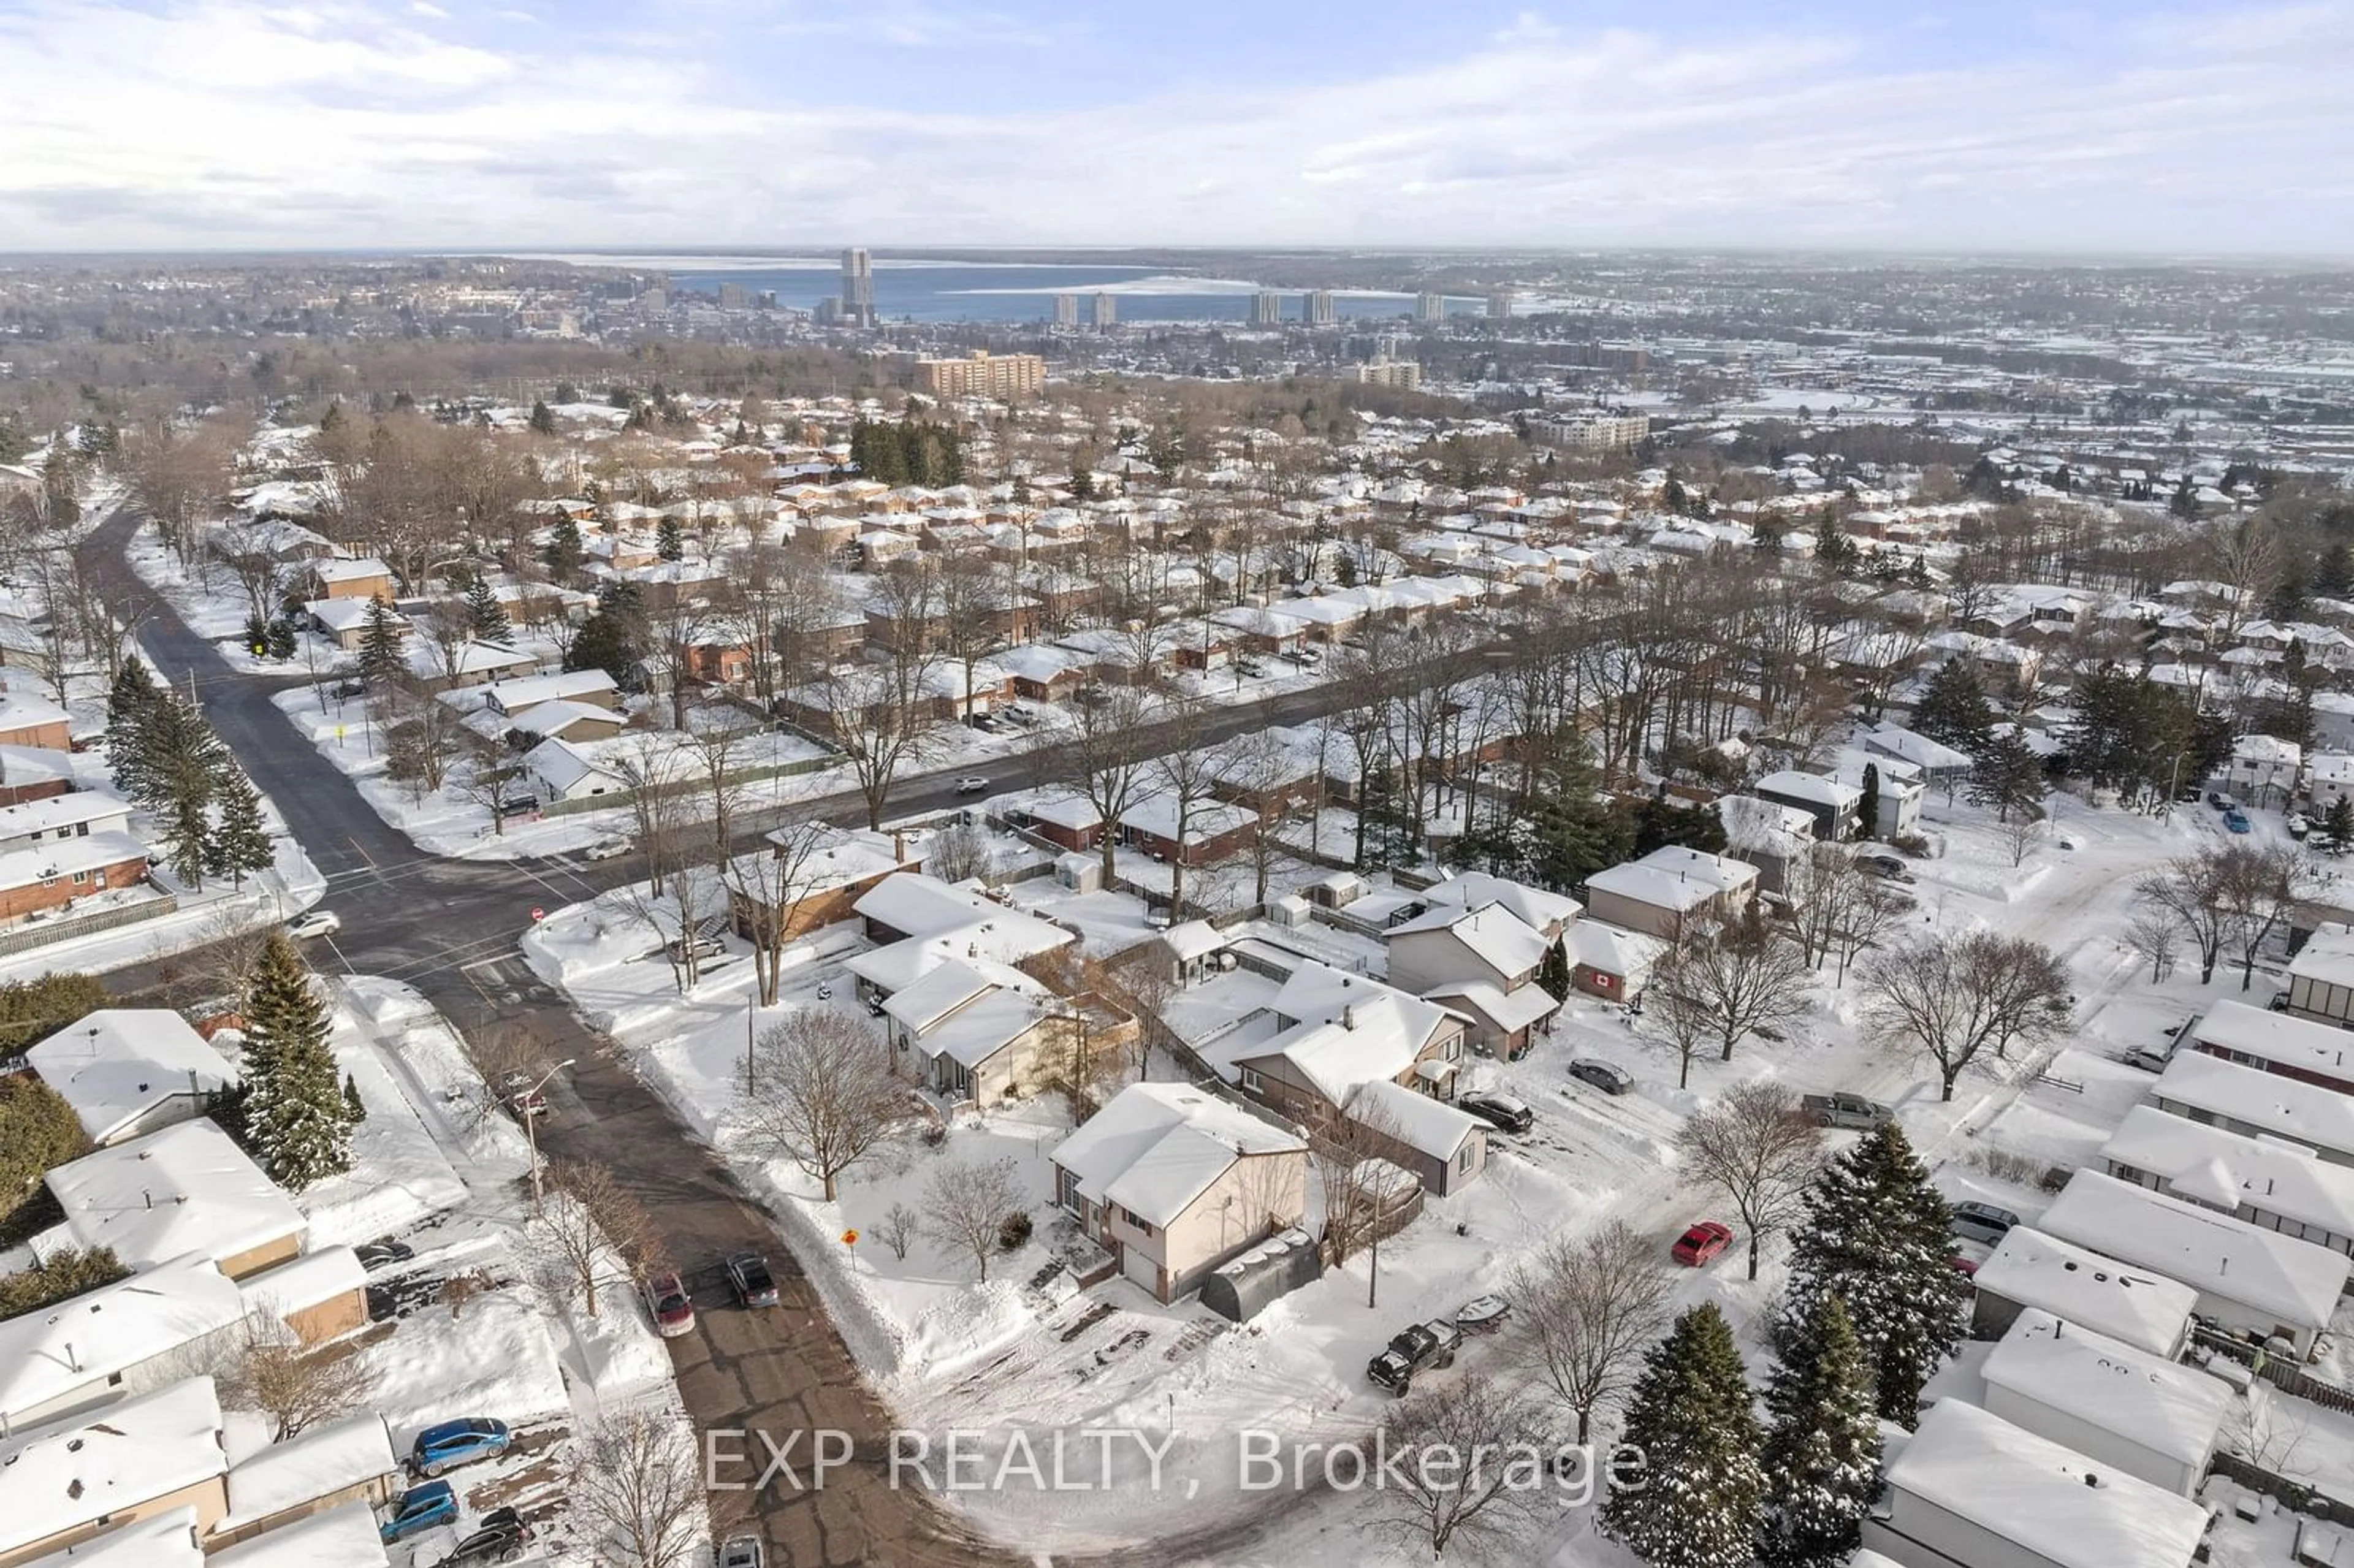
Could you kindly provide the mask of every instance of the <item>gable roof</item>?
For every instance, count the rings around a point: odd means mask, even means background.
[[[1441,906],[1388,930],[1387,938],[1439,931],[1448,932],[1467,950],[1492,969],[1507,978],[1533,972],[1543,962],[1549,944],[1545,937],[1495,901],[1466,909]]]
[[[2104,1161],[2159,1177],[2180,1192],[2228,1210],[2245,1205],[2341,1236],[2354,1236],[2354,1167],[2326,1161],[2301,1146],[2266,1138],[2252,1138],[2225,1128],[2197,1122],[2145,1103],[2132,1107],[2099,1154]]]
[[[241,1291],[207,1258],[191,1254],[43,1308],[0,1323],[0,1416],[35,1409],[92,1383],[235,1325],[246,1313]]]
[[[125,832],[101,832],[83,836],[45,840],[0,853],[0,890],[26,887],[147,857],[146,844]],[[84,885],[94,890],[94,883]]]
[[[194,1252],[216,1262],[304,1231],[306,1222],[289,1198],[211,1121],[198,1118],[99,1151],[54,1169],[45,1179],[65,1212],[65,1225],[80,1246],[111,1246],[127,1267],[143,1268]]]
[[[1051,1159],[1078,1180],[1078,1192],[1091,1202],[1118,1203],[1153,1225],[1167,1227],[1241,1156],[1306,1150],[1305,1140],[1203,1090],[1179,1084],[1133,1084],[1124,1088],[1060,1145]]]
[[[1349,1117],[1363,1123],[1384,1122],[1398,1139],[1421,1153],[1437,1159],[1449,1160],[1483,1124],[1460,1108],[1384,1078],[1363,1083],[1346,1102]]]
[[[2155,1353],[2171,1355],[2179,1346],[2197,1301],[2197,1291],[2154,1270],[2130,1266],[2025,1225],[2016,1225],[1979,1266],[1972,1280],[1978,1289],[2022,1305],[2045,1308],[2068,1321]]]
[[[9,1552],[111,1516],[225,1473],[228,1459],[219,1439],[222,1415],[212,1378],[201,1375],[76,1416],[34,1427],[0,1443],[0,1552]]]
[[[2047,1311],[2031,1308],[2022,1311],[1980,1369],[1987,1383],[2185,1464],[2203,1467],[2234,1397],[2231,1385],[2206,1372],[2063,1321]]]
[[[1642,857],[1594,874],[1586,882],[1589,892],[1606,892],[1653,907],[1680,912],[1691,910],[1713,898],[1755,883],[1758,869],[1738,860],[1670,844]]]
[[[2301,1329],[2325,1327],[2330,1322],[2354,1263],[2347,1255],[2088,1170],[2078,1170],[2039,1223],[2047,1232],[2136,1266],[2151,1268],[2200,1292],[2273,1314],[2280,1323]]]
[[[240,1081],[237,1071],[176,1012],[164,1009],[101,1009],[27,1050],[26,1061],[48,1086],[68,1102],[91,1140],[101,1143],[120,1133],[154,1107],[179,1095],[205,1096],[232,1088]]]
[[[24,1568],[205,1568],[206,1557],[197,1542],[197,1510],[191,1505],[143,1519],[30,1561]]]

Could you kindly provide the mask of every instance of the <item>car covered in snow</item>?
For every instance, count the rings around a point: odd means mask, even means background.
[[[409,1460],[411,1470],[429,1478],[462,1466],[493,1458],[505,1452],[513,1439],[506,1423],[487,1417],[471,1417],[444,1422],[426,1427],[415,1437]]]
[[[1861,1130],[1872,1130],[1893,1119],[1893,1110],[1884,1104],[1850,1093],[1837,1093],[1829,1095],[1802,1097],[1802,1111],[1819,1127]]]
[[[1671,1246],[1671,1256],[1677,1263],[1692,1267],[1704,1266],[1721,1255],[1732,1244],[1733,1233],[1729,1227],[1720,1222],[1703,1221],[1691,1225]]]
[[[1483,1090],[1463,1094],[1456,1102],[1458,1108],[1487,1122],[1499,1130],[1517,1134],[1528,1133],[1533,1125],[1533,1110],[1526,1102],[1513,1096],[1498,1091]]]
[[[659,1333],[663,1337],[680,1337],[693,1332],[696,1325],[694,1306],[679,1275],[673,1270],[651,1276],[642,1282],[641,1291]]]
[[[1636,1085],[1632,1075],[1614,1064],[1596,1058],[1580,1058],[1570,1063],[1566,1070],[1569,1076],[1610,1095],[1617,1096],[1630,1093]]]

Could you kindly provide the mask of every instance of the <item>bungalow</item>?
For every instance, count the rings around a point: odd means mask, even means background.
[[[223,1548],[206,1561],[206,1568],[313,1568],[331,1563],[338,1568],[386,1568],[390,1560],[380,1539],[376,1510],[366,1502],[355,1500],[276,1526],[253,1540]]]
[[[2135,1268],[2024,1225],[2014,1226],[1972,1277],[1974,1294],[1973,1338],[1999,1340],[2026,1310],[2039,1310],[2168,1360],[2179,1359],[2189,1341],[2198,1293],[2188,1286],[2147,1269]]]
[[[617,712],[621,706],[620,694],[612,676],[601,668],[548,673],[494,682],[482,689],[487,707],[492,711],[512,718],[546,702],[562,700]]]
[[[2189,1031],[2196,1050],[2343,1095],[2354,1095],[2354,1058],[2349,1057],[2354,1031],[2354,934],[2323,930],[2310,937],[2291,962],[2285,1011],[2276,1012],[2230,1001],[2217,1001]]]
[[[1668,952],[1668,944],[1659,938],[1598,920],[1582,920],[1565,930],[1563,938],[1570,964],[1571,982],[1575,990],[1612,1001],[1629,1002],[1639,997],[1656,963]]]
[[[1041,982],[1000,962],[976,957],[945,959],[883,1001],[892,1065],[928,1087],[985,1108],[1039,1086],[1059,1053],[1088,1046],[1071,1036],[1087,1027],[1083,1019],[1063,1007]]]
[[[1008,823],[1034,834],[1066,852],[1085,852],[1098,849],[1102,834],[1102,819],[1096,807],[1082,795],[1067,788],[1053,787],[1001,799],[995,807]]]
[[[472,640],[449,648],[430,640],[418,639],[407,644],[406,662],[412,673],[431,691],[450,691],[486,685],[493,681],[537,673],[543,665],[539,656],[498,643]]]
[[[183,1506],[111,1529],[26,1563],[26,1568],[207,1568],[207,1561],[198,1538],[198,1513],[193,1506]]]
[[[1308,1152],[1306,1139],[1207,1092],[1189,1086],[1154,1083],[1129,1085],[1063,1141],[1053,1155],[1055,1202],[1077,1219],[1083,1231],[1111,1253],[1122,1275],[1166,1305],[1197,1288],[1208,1273],[1276,1233],[1299,1223],[1306,1212]]]
[[[887,877],[918,869],[896,839],[869,832],[828,828],[804,842],[793,829],[779,829],[769,835],[776,848],[754,851],[733,863],[727,878],[731,926],[745,939],[788,941],[802,934],[854,917],[856,904]]]
[[[219,1403],[212,1378],[203,1375],[0,1439],[0,1568],[16,1568],[117,1526],[191,1509],[200,1538],[228,1512],[227,1458]]]
[[[227,1352],[246,1330],[247,1304],[238,1286],[204,1257],[192,1254],[0,1323],[0,1431],[15,1430],[166,1385],[217,1350]]]
[[[559,738],[578,746],[612,738],[621,733],[629,715],[616,710],[567,699],[557,699],[538,704],[515,715],[506,732],[511,744],[533,746],[545,739]]]
[[[991,656],[991,662],[1009,674],[1016,699],[1044,703],[1060,703],[1073,696],[1087,681],[1085,660],[1070,651],[1042,644],[1027,643],[1002,650]]]
[[[2285,1139],[2312,1150],[2324,1161],[2354,1168],[2354,1095],[2313,1092],[2310,1086],[2277,1075],[2194,1051],[2177,1053],[2149,1092],[2147,1103],[2171,1114],[2246,1136]]]
[[[42,748],[64,752],[71,748],[70,717],[63,708],[49,701],[11,694],[0,694],[0,745]]]
[[[1496,902],[1468,909],[1442,905],[1386,931],[1389,983],[1465,1013],[1472,1022],[1469,1037],[1473,1049],[1517,1059],[1528,1047],[1530,1031],[1556,1012],[1561,1002],[1535,982],[1550,945],[1545,937]]]
[[[132,808],[129,803],[102,790],[77,790],[66,793],[0,806],[0,853],[30,847],[45,841],[90,836],[93,833],[128,834]]]
[[[1862,1544],[1905,1568],[1956,1568],[1956,1564],[2007,1568],[2188,1568],[2197,1559],[2210,1520],[2202,1505],[2036,1435],[1961,1399],[1938,1400],[1887,1464],[1880,1499],[1862,1523]]]
[[[312,599],[303,607],[314,630],[345,652],[357,652],[365,645],[369,628],[375,618],[370,606],[382,601],[362,599]],[[387,612],[387,619],[397,637],[407,637],[411,630],[409,623],[397,612]]]
[[[1965,778],[1975,765],[1968,754],[1893,723],[1881,723],[1863,736],[1863,750],[1903,764],[1925,784],[1954,782]],[[1887,821],[1882,821],[1882,832],[1890,831]]]
[[[2241,1332],[2305,1360],[2331,1319],[2354,1265],[2347,1256],[2088,1170],[2079,1170],[2039,1222],[2048,1234],[2188,1285],[2199,1294],[2199,1314],[2228,1330]]]
[[[148,849],[138,840],[122,832],[98,832],[86,837],[47,841],[32,847],[0,853],[0,921],[18,919],[43,911],[69,907],[75,899],[104,891],[135,887],[148,877]]]
[[[2274,1139],[2256,1138],[2168,1114],[2151,1105],[2134,1106],[2099,1154],[2109,1175],[2354,1257],[2354,1169],[2321,1160],[2306,1149]]]
[[[104,1149],[50,1170],[44,1180],[64,1213],[64,1227],[80,1248],[111,1247],[124,1266],[142,1270],[194,1253],[210,1260],[233,1280],[298,1255],[307,1224],[285,1193],[213,1122],[199,1118]]]
[[[393,574],[385,563],[374,557],[334,557],[319,558],[311,562],[304,580],[304,599],[311,601],[343,599],[378,599],[389,605],[394,596]]]
[[[1812,834],[1818,841],[1843,841],[1854,836],[1861,824],[1861,788],[1831,778],[1786,768],[1765,775],[1752,784],[1753,792],[1761,799],[1805,811],[1812,821]]]
[[[858,897],[851,906],[877,947],[847,961],[862,998],[875,1005],[950,959],[986,959],[1011,966],[1076,941],[1076,934],[1038,916],[1002,905],[975,891],[950,885],[918,872],[898,872],[886,876]]]
[[[1578,918],[1584,908],[1576,899],[1482,872],[1469,871],[1449,876],[1424,890],[1420,897],[1428,907],[1447,906],[1463,909],[1496,905],[1549,941],[1558,939]]]
[[[287,1440],[260,1449],[230,1468],[226,1478],[229,1511],[215,1524],[206,1544],[216,1552],[351,1503],[371,1508],[388,1502],[399,1489],[402,1465],[395,1454],[384,1417],[372,1412],[340,1418],[307,1429]]]
[[[26,1064],[71,1107],[92,1143],[102,1146],[122,1141],[203,1114],[237,1087],[239,1075],[180,1014],[166,1009],[101,1009],[27,1049]]]
[[[1298,652],[1307,638],[1309,624],[1299,618],[1271,608],[1235,606],[1211,612],[1207,619],[1233,635],[1240,651],[1246,654],[1278,655]]]
[[[281,1323],[302,1345],[317,1344],[360,1328],[367,1322],[365,1273],[352,1246],[336,1245],[308,1253],[258,1273],[245,1275],[237,1281],[249,1318]]]
[[[2205,1474],[2236,1397],[2231,1384],[2207,1372],[2068,1323],[2045,1311],[2025,1310],[1983,1362],[1984,1408],[2026,1430],[2179,1496],[2193,1497]]]
[[[525,779],[544,804],[611,795],[620,800],[631,788],[623,777],[562,738],[546,738],[525,754],[522,764]]]
[[[1747,907],[1755,891],[1758,869],[1739,860],[1670,844],[1637,860],[1596,874],[1587,880],[1585,906],[1594,917],[1655,937],[1672,938],[1688,920],[1733,918]]]
[[[1377,1079],[1360,1085],[1346,1107],[1346,1118],[1370,1132],[1383,1157],[1414,1176],[1426,1193],[1445,1197],[1462,1189],[1483,1172],[1488,1149],[1485,1124],[1455,1106],[1390,1080]]]
[[[1155,792],[1137,801],[1119,814],[1119,841],[1150,855],[1155,861],[1172,862],[1193,868],[1209,865],[1235,857],[1251,842],[1257,830],[1257,816],[1219,800],[1193,801],[1181,832],[1178,821],[1178,802],[1173,793]]]

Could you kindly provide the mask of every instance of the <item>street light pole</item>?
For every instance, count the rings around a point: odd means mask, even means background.
[[[574,1065],[577,1058],[568,1058],[552,1067],[519,1097],[530,1152],[530,1169],[533,1190],[535,1217],[543,1210],[543,1171],[536,1142],[536,1123],[538,1115],[531,1107],[532,1098],[559,1072]]]

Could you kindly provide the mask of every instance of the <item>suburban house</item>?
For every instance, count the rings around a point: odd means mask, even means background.
[[[1916,831],[1928,790],[1928,773],[1909,762],[1887,756],[1868,756],[1857,759],[1851,756],[1834,769],[1834,777],[1856,786],[1861,796],[1867,781],[1867,768],[1876,788],[1877,808],[1873,814],[1873,836],[1882,840]],[[1935,743],[1914,736],[1924,747],[1936,747]],[[1950,752],[1951,748],[1938,747],[1937,750]]]
[[[1961,1399],[1938,1400],[1885,1466],[1883,1492],[1862,1525],[1862,1544],[1904,1568],[2190,1568],[2210,1523],[2202,1505],[2024,1429]]]
[[[225,1352],[245,1330],[247,1307],[239,1288],[207,1259],[192,1254],[0,1323],[0,1430],[14,1430],[173,1383],[217,1347]]]
[[[302,1344],[316,1344],[364,1326],[367,1320],[366,1274],[352,1246],[335,1245],[307,1253],[258,1273],[244,1275],[236,1281],[249,1316],[281,1322]]]
[[[562,672],[493,682],[482,689],[488,710],[513,718],[549,701],[565,701],[618,712],[621,705],[620,692],[611,675],[602,669]]]
[[[2192,1497],[2203,1479],[2236,1398],[2232,1385],[2205,1371],[2123,1343],[2036,1309],[2023,1313],[1982,1363],[1986,1410],[2033,1434],[2179,1496]]]
[[[88,837],[100,833],[129,834],[132,808],[128,802],[101,790],[77,790],[0,806],[0,853],[29,848],[48,841]]]
[[[393,576],[387,565],[375,558],[337,556],[312,560],[304,579],[304,596],[307,600],[376,599],[390,604],[394,597]]]
[[[227,1460],[217,1394],[212,1378],[201,1375],[0,1439],[0,1568],[16,1568],[122,1524],[193,1508],[196,1531],[206,1533],[228,1512]]]
[[[2178,1051],[2147,1095],[2147,1103],[2168,1113],[2250,1137],[2285,1139],[2313,1150],[2323,1160],[2354,1168],[2354,1096],[2320,1092],[2297,1080],[2199,1053]]]
[[[857,897],[851,906],[877,947],[849,960],[844,966],[857,980],[860,997],[875,1005],[949,959],[989,959],[1010,967],[1074,942],[1076,935],[1049,921],[1002,904],[968,887],[949,885],[917,871],[890,874]]]
[[[610,795],[618,797],[627,795],[631,786],[618,773],[564,738],[545,738],[523,755],[523,782],[543,805]]]
[[[1452,875],[1423,890],[1420,896],[1426,906],[1473,908],[1492,905],[1499,906],[1549,941],[1557,939],[1577,921],[1584,908],[1576,899],[1482,872],[1468,871]]]
[[[780,941],[855,916],[856,903],[890,875],[917,872],[916,863],[906,856],[903,840],[864,831],[829,829],[804,845],[791,829],[779,829],[769,836],[778,848],[755,852],[734,862],[726,881],[731,927],[748,941],[769,937]],[[787,842],[794,843],[796,859],[785,855]]]
[[[141,1136],[203,1114],[238,1086],[238,1071],[178,1013],[165,1009],[101,1009],[27,1049],[26,1064],[71,1107],[92,1143],[102,1146]]]
[[[2296,952],[2288,970],[2288,995],[2284,1008],[2290,1016],[2336,1026],[2339,1031],[2354,1028],[2354,934],[2344,930],[2317,931]],[[2354,1065],[2343,1065],[2343,1078],[2326,1086],[2354,1094]],[[2338,1065],[2337,1052],[2328,1060]]]
[[[1974,1274],[1973,1338],[1999,1340],[2026,1310],[2040,1310],[2168,1360],[2179,1359],[2188,1342],[2198,1293],[2190,1287],[2151,1270],[2121,1266],[2117,1261],[2023,1225],[2013,1227]]]
[[[2321,1160],[2305,1147],[2271,1138],[2256,1138],[2174,1115],[2147,1104],[2134,1107],[2099,1154],[2108,1175],[2234,1216],[2254,1225],[2354,1256],[2354,1168]]]
[[[2079,1170],[2039,1222],[2045,1233],[2188,1285],[2199,1294],[2198,1314],[2223,1329],[2279,1345],[2300,1360],[2310,1357],[2317,1337],[2328,1326],[2354,1265],[2348,1256],[2089,1170]]]
[[[71,749],[70,717],[65,709],[48,700],[9,693],[0,695],[0,745],[64,751]]]
[[[405,656],[409,669],[429,689],[438,692],[480,687],[500,679],[535,672],[542,666],[540,656],[495,642],[472,640],[449,647],[429,640],[418,640],[408,644]]]
[[[1556,1012],[1561,1001],[1535,983],[1550,945],[1546,938],[1496,902],[1468,909],[1444,904],[1386,931],[1389,983],[1463,1012],[1472,1022],[1469,1039],[1474,1048],[1517,1058],[1527,1047],[1531,1029]]]
[[[207,1561],[199,1540],[197,1510],[184,1506],[106,1530],[51,1553],[27,1561],[24,1568],[207,1568]]]
[[[387,1568],[391,1560],[380,1540],[376,1510],[366,1502],[354,1500],[275,1526],[255,1539],[220,1549],[206,1560],[205,1568],[312,1568],[330,1563],[339,1568]]]
[[[342,599],[313,599],[303,608],[314,630],[345,652],[358,652],[365,644],[374,616],[372,606],[387,601],[364,597]],[[405,618],[393,611],[385,618],[397,637],[407,637],[412,629]]]
[[[0,853],[0,921],[19,919],[38,913],[67,908],[77,899],[98,893],[138,886],[148,877],[149,858],[145,844],[123,832],[94,832],[88,836],[52,840]]]
[[[212,1551],[238,1544],[298,1521],[355,1502],[370,1508],[387,1502],[400,1488],[402,1463],[395,1455],[384,1417],[368,1412],[326,1422],[257,1451],[230,1468],[227,1478],[228,1512],[216,1523],[206,1543]]]
[[[1750,787],[1760,799],[1803,811],[1811,819],[1813,837],[1821,841],[1842,841],[1853,837],[1861,826],[1861,788],[1818,774],[1785,769],[1764,775]]]
[[[101,1150],[51,1170],[44,1179],[65,1214],[64,1225],[78,1247],[111,1247],[124,1266],[140,1271],[194,1253],[213,1262],[233,1280],[298,1255],[307,1224],[286,1194],[213,1122],[198,1118]]]
[[[514,714],[505,734],[510,745],[527,748],[544,739],[561,739],[576,747],[612,738],[620,735],[629,720],[625,713],[589,703],[565,699],[552,699]]]
[[[1039,1085],[1051,1069],[1055,1053],[1079,1048],[1066,1034],[1083,1026],[1039,980],[991,959],[949,958],[896,991],[882,1003],[894,1068],[932,1089],[970,1100],[983,1108]]]
[[[1565,932],[1563,938],[1570,965],[1571,983],[1575,990],[1607,1000],[1624,1003],[1639,997],[1656,963],[1669,950],[1665,940],[1598,920],[1579,920]]]
[[[1015,697],[1025,702],[1059,703],[1069,699],[1086,682],[1086,664],[1078,655],[1047,645],[1026,643],[999,651],[991,656],[991,661],[1011,677]]]
[[[1807,810],[1752,795],[1732,794],[1720,797],[1715,805],[1726,835],[1727,853],[1757,867],[1759,894],[1784,896],[1805,874],[1793,874],[1792,865],[1802,860],[1816,842],[1817,818]]]
[[[1055,1199],[1115,1260],[1120,1274],[1165,1304],[1189,1293],[1220,1265],[1303,1218],[1306,1211],[1308,1152],[1305,1139],[1205,1091],[1184,1085],[1140,1082],[1122,1089],[1053,1152]]]
[[[1413,1175],[1426,1192],[1442,1198],[1460,1190],[1483,1172],[1487,1153],[1487,1126],[1457,1107],[1391,1080],[1376,1079],[1361,1084],[1345,1107],[1348,1119],[1370,1130],[1384,1158]]]
[[[1590,916],[1658,938],[1673,938],[1689,920],[1734,918],[1747,907],[1756,888],[1758,868],[1731,857],[1670,844],[1635,861],[1605,869],[1587,879],[1585,906]]]
[[[1192,801],[1182,832],[1178,824],[1178,801],[1172,793],[1158,792],[1142,797],[1121,812],[1119,821],[1119,841],[1150,855],[1154,860],[1200,867],[1233,858],[1246,848],[1257,832],[1257,817],[1234,805],[1216,800]]]
[[[12,805],[66,794],[80,788],[71,754],[65,749],[0,744],[0,805]]]
[[[2306,1017],[2293,1016],[2227,1000],[2215,1002],[2187,1032],[2188,1042],[2197,1052],[2281,1076],[2354,1097],[2354,1059],[2349,1059],[2354,1033]],[[2334,969],[2326,950],[2307,970],[2306,1001],[2326,1007],[2333,1003]],[[2305,945],[2308,948],[2326,936],[2318,933]]]

